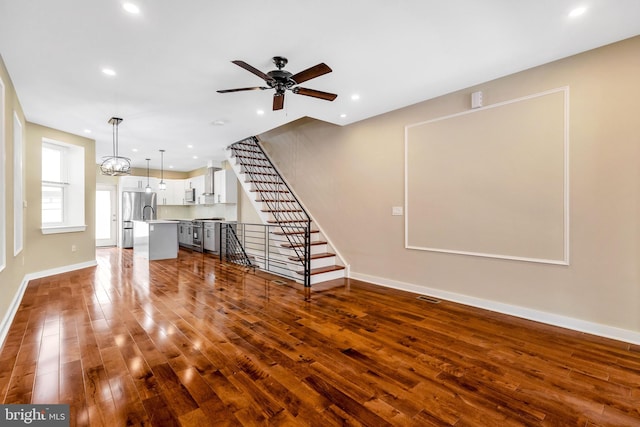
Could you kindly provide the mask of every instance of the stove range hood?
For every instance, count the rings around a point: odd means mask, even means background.
[[[221,170],[221,168],[214,167],[209,164],[206,171],[205,178],[205,184],[203,196],[214,196],[214,175],[216,171]]]

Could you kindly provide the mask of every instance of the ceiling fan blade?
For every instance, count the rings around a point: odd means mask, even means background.
[[[284,93],[275,93],[273,99],[273,111],[279,110],[283,109],[284,103]]]
[[[266,81],[268,81],[273,80],[268,75],[259,70],[243,61],[239,60],[235,60],[231,62],[256,75]]]
[[[332,101],[337,98],[337,94],[329,93],[311,89],[297,87],[293,89],[294,93],[321,99]]]
[[[319,64],[314,66],[300,72],[290,77],[294,81],[298,84],[325,74],[332,72],[332,69],[324,63]]]
[[[218,93],[225,93],[242,91],[261,90],[269,89],[266,87],[248,87],[246,88],[241,88],[222,90],[217,90]]]

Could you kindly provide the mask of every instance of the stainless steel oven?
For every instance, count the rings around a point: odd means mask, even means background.
[[[202,221],[194,220],[192,223],[192,232],[193,236],[192,245],[194,251],[203,252],[203,234],[204,230]]]

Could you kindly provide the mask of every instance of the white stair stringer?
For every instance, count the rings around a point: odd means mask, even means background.
[[[266,193],[257,191],[245,169],[244,164],[239,156],[235,156],[232,150],[228,148],[225,153],[230,164],[255,210],[258,214],[263,224],[275,225],[276,221],[274,215],[280,212],[266,212],[268,206],[263,202],[259,202],[264,198],[277,200],[285,211],[299,209],[299,204],[284,184],[281,191]],[[340,258],[319,228],[311,226],[315,230],[311,234],[311,270],[310,281],[311,285],[331,280],[345,277],[347,270]],[[254,178],[259,175],[266,183],[284,182],[278,180],[282,179],[276,170],[271,167],[269,161],[264,161],[251,159],[261,165],[253,174]],[[289,242],[286,236],[280,235],[276,237],[283,242],[279,248],[280,255],[271,253],[271,257],[284,256],[291,260],[297,259],[296,253],[293,249],[285,247]],[[297,277],[298,283],[304,283],[303,266],[301,262],[296,271],[291,271],[297,266],[292,266],[286,270],[282,268],[282,275],[290,277]],[[265,269],[265,260],[251,254],[260,268]],[[280,267],[274,267],[272,262],[268,270],[277,274]],[[264,156],[262,153],[247,151],[247,156]],[[311,217],[313,226],[318,225]],[[324,244],[315,244],[321,240]]]

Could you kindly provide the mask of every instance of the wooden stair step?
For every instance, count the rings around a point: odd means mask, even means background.
[[[271,176],[280,176],[276,173],[272,173],[255,171],[241,171],[243,174],[248,175],[252,175]]]
[[[326,252],[328,253],[324,253],[312,254],[310,257],[311,260],[316,259],[326,258],[335,256],[335,254],[334,253],[330,253]],[[288,258],[293,261],[303,261],[302,257],[292,256]]]
[[[278,235],[301,235],[305,233],[304,231],[288,231],[286,232],[273,232],[273,234]],[[310,230],[310,233],[319,233],[319,230]]]
[[[231,150],[234,151],[239,151],[244,152],[257,154],[261,154],[262,153],[258,150],[246,148],[232,147]]]
[[[260,203],[264,202],[265,203],[297,203],[297,201],[292,199],[256,199],[255,201]]]
[[[268,164],[268,160],[266,158],[262,158],[258,157],[250,156],[240,154],[236,154],[233,156],[239,159],[248,159],[258,161],[267,162]]]
[[[288,244],[284,244],[280,245],[281,247],[290,249],[299,248],[304,246],[304,244],[302,243],[293,244],[287,243]],[[322,245],[328,243],[325,241],[317,241],[315,242],[310,242],[310,245],[313,246]]]
[[[306,223],[309,221],[305,220],[278,220],[280,221],[272,220],[268,220],[267,223],[271,224],[290,223]]]
[[[245,180],[245,182],[250,183],[256,183],[275,184],[284,185],[284,182],[280,181],[263,180],[253,179],[247,179],[249,180]]]
[[[334,266],[320,267],[321,268],[311,269],[310,271],[310,275],[314,275],[328,272],[342,270],[346,267],[343,266],[335,265]],[[303,275],[305,273],[302,271],[297,271],[297,274]]]
[[[290,193],[289,190],[267,190],[255,189],[257,190],[253,190],[253,192],[264,193]]]
[[[284,213],[299,212],[304,212],[300,209],[263,209],[260,211],[267,213],[276,213],[280,212]]]

